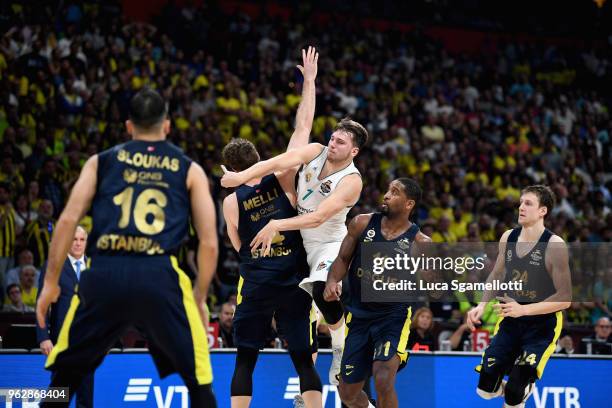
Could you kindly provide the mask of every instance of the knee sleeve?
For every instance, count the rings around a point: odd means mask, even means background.
[[[252,396],[252,376],[256,363],[258,357],[259,351],[255,349],[244,348],[238,347],[236,361],[231,384],[231,396]]]
[[[496,374],[484,371],[481,371],[480,375],[477,389],[477,393],[481,398],[486,399],[491,399],[500,396],[502,393],[501,382],[502,384],[503,374]]]
[[[528,398],[531,393],[536,376],[536,372],[535,368],[527,366],[514,366],[509,376],[508,382],[505,387],[505,401],[508,406],[517,406],[524,402]]]
[[[324,282],[318,281],[313,283],[313,288],[312,292],[313,298],[317,306],[323,315],[325,319],[328,324],[334,324],[338,322],[343,316],[344,312],[340,301],[335,301],[329,302],[325,301],[323,295],[325,288],[326,283]]]
[[[310,351],[299,351],[301,352],[291,351],[290,356],[300,379],[300,392],[303,393],[309,391],[322,391],[322,383],[312,361],[312,357]]]
[[[216,408],[217,406],[215,397],[210,383],[205,385],[200,385],[194,386],[189,388],[189,392],[191,403],[191,407],[196,408]]]

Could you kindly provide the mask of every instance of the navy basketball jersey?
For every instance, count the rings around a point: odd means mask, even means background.
[[[409,303],[385,302],[362,302],[361,288],[363,279],[367,279],[368,283],[373,281],[374,276],[371,271],[367,270],[362,267],[362,245],[365,243],[386,243],[395,244],[397,252],[405,252],[409,254],[419,229],[418,225],[413,223],[404,233],[392,240],[386,240],[383,236],[381,228],[381,222],[384,214],[379,213],[373,213],[369,223],[360,236],[355,250],[349,270],[349,277],[350,297],[347,308],[355,317],[370,318],[379,317],[394,312],[406,313],[406,308],[411,305]]]
[[[306,273],[307,267],[305,251],[299,231],[283,231],[274,238],[269,255],[264,256],[263,249],[251,250],[250,243],[257,234],[270,220],[288,218],[298,215],[288,199],[275,175],[271,174],[263,178],[259,184],[252,186],[243,185],[237,188],[236,193],[239,209],[238,233],[241,241],[240,256],[240,275],[246,282],[258,285],[284,286],[297,284]]]
[[[516,251],[517,242],[522,228],[520,227],[513,229],[508,238],[505,257],[505,282],[518,281],[522,281],[522,289],[513,291],[506,292],[507,295],[522,304],[540,302],[547,298],[556,292],[552,278],[546,268],[545,260],[548,243],[553,233],[546,228],[531,250],[521,257],[519,257]],[[530,243],[525,243],[525,245],[530,245]]]
[[[133,140],[102,152],[98,157],[97,188],[92,207],[93,228],[88,241],[88,255],[133,255],[146,256],[170,254],[176,253],[188,231],[190,211],[190,198],[186,186],[186,177],[192,161],[177,147],[166,141],[151,142],[138,140]]]

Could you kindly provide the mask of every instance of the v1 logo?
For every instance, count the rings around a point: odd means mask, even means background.
[[[323,385],[322,394],[322,405],[326,408],[341,408],[341,402],[337,388],[335,385]],[[284,400],[293,400],[300,392],[299,381],[299,377],[289,377],[287,383],[284,395]],[[327,402],[328,397],[330,393],[334,393],[332,404],[328,407]]]
[[[184,386],[168,386],[166,391],[164,392],[160,386],[153,386],[153,392],[157,408],[171,408],[175,394],[179,394],[181,408],[188,408],[188,389]],[[123,400],[125,402],[145,402],[147,401],[152,382],[152,378],[130,378]]]

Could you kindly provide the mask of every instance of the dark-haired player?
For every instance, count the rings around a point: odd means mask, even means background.
[[[176,371],[180,374],[188,389],[192,407],[216,407],[216,402],[212,390],[212,375],[205,326],[207,320],[206,297],[216,264],[218,249],[214,205],[204,170],[165,139],[170,130],[166,103],[158,93],[148,88],[136,93],[130,103],[130,116],[126,126],[133,139],[91,157],[84,166],[58,222],[51,246],[44,286],[37,305],[37,317],[40,327],[44,328],[49,305],[57,299],[60,292],[58,282],[60,270],[72,241],[77,223],[91,206],[93,225],[87,253],[91,255],[91,267],[82,276],[61,329],[57,343],[47,358],[46,367],[53,371],[50,387],[70,387],[70,398],[78,388],[84,376],[94,370],[127,327],[137,325],[148,335],[150,351],[162,377]],[[198,259],[199,274],[193,289],[190,279],[179,267],[174,255],[187,232],[190,213],[199,238]]]
[[[346,224],[346,215],[358,200],[362,189],[362,177],[352,161],[362,146],[367,142],[368,132],[363,126],[352,120],[345,118],[338,123],[327,146],[314,143],[292,150],[265,161],[260,162],[238,173],[229,172],[224,175],[221,182],[226,188],[240,185],[251,179],[260,177],[273,172],[301,166],[297,187],[297,208],[299,215],[288,219],[272,220],[264,227],[250,243],[253,249],[262,248],[266,254],[270,249],[276,235],[284,231],[300,230],[307,254],[310,276],[301,281],[300,286],[311,295],[329,326],[332,340],[333,358],[329,376],[330,383],[338,384],[337,376],[340,370],[340,362],[344,341],[344,312],[339,299],[328,303],[322,298],[329,269],[337,255],[342,241],[347,232]]]
[[[477,390],[478,395],[485,399],[504,396],[506,408],[523,407],[533,389],[535,381],[541,377],[549,357],[553,352],[562,327],[562,310],[568,308],[571,302],[571,284],[568,260],[568,252],[564,241],[544,227],[544,219],[554,207],[554,194],[548,186],[534,185],[523,189],[521,194],[518,219],[519,227],[505,232],[500,239],[498,258],[488,281],[498,280],[507,282],[520,281],[523,288],[497,297],[501,303],[494,305],[500,316],[491,342],[484,352],[481,363],[477,368],[480,374]],[[467,322],[472,331],[479,322],[485,306],[494,296],[494,291],[486,291],[480,304],[468,313]],[[503,380],[508,373],[508,381]]]
[[[408,178],[400,178],[391,182],[385,194],[381,212],[358,215],[349,223],[348,232],[342,243],[339,254],[331,267],[324,294],[326,301],[339,300],[341,289],[340,283],[348,271],[349,276],[350,300],[347,309],[346,325],[348,331],[342,358],[339,391],[342,401],[350,408],[371,407],[366,394],[362,391],[365,380],[372,374],[377,394],[377,407],[399,407],[395,388],[395,379],[397,371],[405,366],[408,356],[407,347],[411,318],[411,308],[409,303],[378,303],[362,301],[362,279],[373,278],[364,271],[368,268],[362,264],[363,243],[388,243],[390,252],[400,251],[410,254],[414,242],[432,242],[409,218],[421,198],[422,192],[416,181]]]

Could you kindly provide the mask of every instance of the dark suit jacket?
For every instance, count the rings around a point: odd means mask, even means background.
[[[68,257],[67,257],[60,274],[59,284],[61,292],[57,302],[52,304],[50,308],[50,312],[47,316],[46,329],[40,328],[37,322],[37,339],[39,343],[45,340],[50,339],[54,345],[57,343],[58,336],[64,320],[69,308],[72,297],[75,292],[75,287],[78,283],[77,277]],[[39,286],[38,295],[42,292],[47,265],[46,261],[41,269],[39,280]]]

